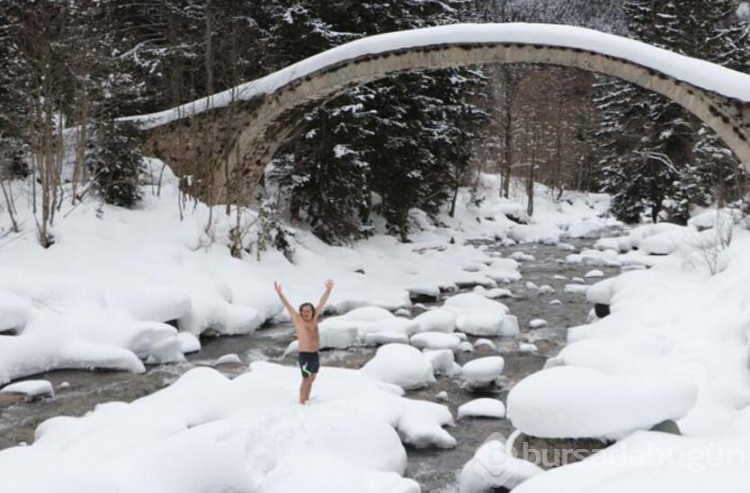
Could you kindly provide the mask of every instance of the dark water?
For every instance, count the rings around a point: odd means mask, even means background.
[[[497,387],[479,393],[462,390],[460,378],[439,377],[436,384],[426,389],[408,392],[406,396],[445,403],[457,417],[457,407],[475,398],[491,396],[505,401],[510,388],[524,377],[541,369],[548,358],[557,354],[565,342],[567,328],[585,323],[592,306],[586,302],[584,295],[564,293],[564,287],[574,277],[583,277],[590,267],[564,264],[560,260],[570,253],[554,246],[530,245],[503,248],[487,245],[491,249],[496,249],[505,256],[520,251],[533,255],[535,260],[521,263],[522,280],[506,285],[515,297],[501,300],[519,320],[521,335],[517,338],[496,338],[497,352],[485,348],[469,353],[456,352],[456,359],[461,365],[477,357],[499,354],[506,359],[505,369]],[[237,353],[243,361],[243,365],[228,365],[217,368],[231,377],[244,371],[248,362],[259,360],[271,360],[294,365],[293,357],[282,358],[283,351],[295,335],[290,325],[279,325],[262,329],[249,336],[202,339],[203,350],[190,356],[185,363],[153,366],[143,375],[115,372],[56,371],[32,377],[50,380],[56,388],[57,397],[30,402],[19,402],[16,398],[0,396],[0,449],[33,442],[34,430],[42,421],[57,415],[80,416],[91,410],[96,404],[115,400],[129,402],[167,386],[188,370],[197,366],[209,366],[222,354]],[[462,419],[448,430],[458,440],[458,446],[451,450],[409,450],[409,465],[406,474],[421,483],[423,492],[457,492],[457,474],[489,435],[497,431],[506,436],[513,430],[507,419]],[[374,348],[355,348],[350,350],[325,351],[322,356],[323,365],[359,368],[374,354]],[[556,290],[555,294],[540,295],[525,288],[529,281],[541,286],[550,285]],[[542,317],[549,323],[545,329],[528,329],[528,321]],[[537,353],[518,352],[519,342],[533,342],[538,348]],[[619,269],[597,267],[608,277],[619,273]],[[439,401],[434,397],[443,390],[448,394],[448,401]],[[578,241],[575,246],[579,249],[588,242]],[[562,301],[558,306],[548,303],[554,299]],[[569,280],[553,279],[555,275],[564,276]],[[64,381],[68,386],[59,388]]]

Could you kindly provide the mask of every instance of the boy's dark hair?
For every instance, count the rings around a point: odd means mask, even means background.
[[[310,307],[312,311],[312,315],[315,316],[315,312],[316,312],[315,308],[313,304],[309,302],[304,302],[306,303],[302,303],[299,307],[299,312],[301,313],[303,308],[307,306],[309,306]]]

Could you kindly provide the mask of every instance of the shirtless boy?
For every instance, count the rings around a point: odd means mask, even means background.
[[[333,280],[326,280],[325,285],[325,290],[316,307],[307,301],[299,306],[299,312],[291,305],[283,293],[281,285],[277,282],[274,283],[274,288],[284,306],[292,318],[295,327],[299,345],[298,362],[300,366],[303,379],[300,388],[299,400],[300,404],[305,404],[309,399],[313,383],[320,367],[319,354],[319,340],[318,319],[327,302],[334,285]]]

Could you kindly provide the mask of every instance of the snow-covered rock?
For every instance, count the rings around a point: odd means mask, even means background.
[[[188,333],[180,333],[176,336],[180,342],[181,351],[185,354],[196,352],[201,350],[201,344],[199,339],[193,335]]]
[[[542,295],[553,294],[556,292],[554,288],[552,286],[548,285],[541,285],[538,290],[538,294]]]
[[[494,351],[498,349],[497,348],[496,344],[492,341],[488,339],[482,338],[478,339],[474,342],[474,348],[478,349],[483,348],[487,348]]]
[[[537,346],[535,344],[529,343],[520,343],[519,346],[519,351],[522,352],[537,352],[538,350]]]
[[[433,367],[430,359],[417,349],[406,344],[387,344],[380,347],[373,358],[362,367],[362,372],[384,382],[394,384],[408,390],[424,387],[435,382]]]
[[[578,284],[566,284],[564,290],[565,293],[576,294],[586,294],[590,286]]]
[[[604,277],[604,273],[600,270],[595,269],[587,272],[584,277],[587,278],[599,278]]]
[[[679,419],[685,416],[694,405],[697,395],[696,386],[689,378],[657,375],[612,375],[588,368],[572,367],[555,367],[535,373],[524,379],[511,389],[508,398],[508,416],[515,427],[527,435],[548,438],[596,438],[621,439],[636,430],[649,428],[667,419]]]
[[[460,343],[456,350],[460,352],[473,352],[474,348],[471,342],[465,341]]]
[[[150,353],[145,362],[148,364],[160,364],[181,362],[185,361],[184,353],[182,350],[182,341],[175,336],[163,339],[153,345],[150,349]]]
[[[461,493],[491,493],[501,486],[508,489],[514,489],[524,482],[544,472],[540,467],[530,462],[515,458],[506,452],[506,444],[498,440],[488,440],[480,446],[475,453],[474,457],[467,462],[462,469],[459,478],[459,489]]]
[[[469,388],[474,388],[488,385],[495,381],[502,373],[504,366],[504,359],[500,356],[490,356],[475,359],[464,364],[462,368],[462,376],[466,382]]]
[[[178,333],[176,329],[170,325],[158,322],[138,322],[131,335],[127,343],[127,348],[134,352],[137,356],[144,360],[148,359],[152,352],[154,347],[162,343],[167,340],[178,340],[172,343],[179,343],[177,336]]]
[[[413,320],[419,327],[419,332],[453,332],[456,328],[457,317],[455,313],[449,310],[439,308],[427,311],[414,318]]]
[[[514,315],[507,315],[503,320],[501,325],[501,329],[500,334],[511,337],[512,336],[516,336],[520,333],[520,329],[517,317]]]
[[[397,332],[377,332],[373,333],[365,334],[362,343],[369,346],[377,346],[392,343],[409,344],[409,337],[405,334]]]
[[[248,372],[230,380],[211,368],[192,369],[163,390],[130,403],[116,402],[101,404],[83,417],[55,417],[44,422],[36,429],[36,439],[30,446],[6,448],[0,456],[0,473],[6,490],[33,493],[99,493],[103,491],[198,493],[208,491],[247,491],[284,492],[305,486],[305,491],[366,491],[372,493],[387,491],[415,493],[419,488],[413,480],[402,478],[408,461],[404,445],[452,447],[456,442],[443,427],[452,423],[451,414],[445,405],[402,398],[401,388],[379,382],[355,370],[323,367],[309,406],[298,405],[299,370],[265,362],[252,363]]]
[[[535,261],[535,257],[534,256],[521,251],[517,251],[510,255],[509,258],[519,262],[531,262]]]
[[[322,321],[319,326],[320,349],[345,349],[353,346],[364,340],[364,336],[360,332],[360,327],[370,322],[365,322],[351,321],[344,318],[332,318]],[[385,330],[381,332],[389,332]]]
[[[241,358],[237,354],[231,353],[220,356],[214,363],[214,366],[229,365],[237,365],[242,364]]]
[[[555,245],[560,242],[560,238],[563,232],[553,225],[533,224],[535,225],[514,225],[509,231],[508,236],[515,241],[522,243],[538,243],[550,245]]]
[[[7,393],[22,394],[28,398],[51,397],[55,396],[53,385],[48,380],[28,380],[7,385],[0,390],[0,393]]]
[[[546,320],[538,318],[539,319],[534,319],[529,322],[529,328],[532,329],[538,329],[546,327],[549,324]]]
[[[446,349],[440,350],[428,350],[423,353],[432,366],[434,374],[437,374],[450,376],[455,374],[455,358],[452,350]]]
[[[509,309],[503,304],[473,293],[466,293],[454,296],[445,301],[444,308],[456,314],[457,318],[457,329],[468,334],[479,336],[512,336],[517,334],[508,332],[503,326],[503,322]]]
[[[603,250],[584,249],[580,254],[572,254],[565,257],[565,262],[572,264],[578,264],[595,266],[618,267],[622,265],[623,261],[618,255],[618,251],[609,249]]]
[[[512,298],[513,294],[511,290],[504,288],[497,288],[487,289],[482,286],[476,286],[473,291],[477,294],[479,294],[487,298],[493,299]]]
[[[505,406],[502,401],[491,398],[480,398],[468,402],[458,407],[458,417],[461,418],[467,417],[490,418],[502,419],[505,415]]]
[[[409,343],[414,346],[421,349],[448,349],[452,350],[458,347],[461,342],[459,338],[451,334],[439,332],[422,332],[411,337]]]

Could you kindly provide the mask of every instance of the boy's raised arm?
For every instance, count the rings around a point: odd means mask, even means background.
[[[320,316],[323,311],[328,300],[331,292],[334,286],[334,281],[329,279],[325,283],[325,290],[318,303],[316,307],[315,314],[316,318]]]
[[[279,282],[274,282],[274,289],[279,297],[282,303],[290,315],[293,319],[299,316],[297,312],[291,304],[287,299],[283,293],[281,285]]]

